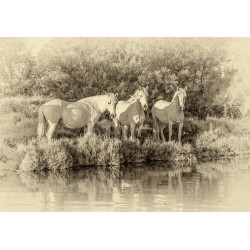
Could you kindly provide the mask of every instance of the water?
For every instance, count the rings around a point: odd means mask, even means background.
[[[119,175],[98,169],[93,168],[89,169],[59,173],[44,172],[39,174],[29,173],[0,172],[0,211],[250,211],[250,158],[236,158],[229,160],[222,160],[211,163],[202,163],[198,165],[196,169],[172,169],[166,168],[163,163],[152,164],[139,167],[130,166],[120,172]]]

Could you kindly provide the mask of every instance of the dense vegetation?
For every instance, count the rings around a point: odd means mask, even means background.
[[[237,105],[233,107],[227,106],[226,91],[233,81],[236,71],[229,66],[225,51],[219,49],[211,42],[205,42],[201,39],[92,39],[53,39],[38,53],[34,53],[25,46],[25,39],[0,39],[0,46],[0,145],[0,168],[18,168],[25,171],[46,169],[55,170],[69,168],[76,166],[97,165],[108,166],[116,169],[121,164],[133,163],[137,162],[162,160],[166,161],[168,166],[176,167],[191,166],[195,164],[196,158],[228,156],[249,153],[250,147],[249,136],[250,132],[247,119],[236,120],[223,117],[226,111],[234,117],[241,117]],[[164,144],[152,141],[152,120],[149,112],[145,122],[146,126],[142,132],[143,137],[139,144],[137,141],[123,141],[116,139],[107,139],[101,135],[86,138],[81,136],[82,130],[67,130],[59,125],[56,131],[56,140],[49,146],[45,140],[37,140],[36,136],[37,120],[37,112],[40,105],[52,98],[61,98],[71,101],[105,92],[119,92],[119,99],[126,99],[136,90],[139,85],[149,85],[149,100],[150,108],[157,99],[164,98],[170,101],[177,86],[187,86],[188,92],[185,114],[186,118],[183,129],[183,146],[173,142]],[[174,140],[177,134],[174,128]]]
[[[159,98],[171,99],[177,86],[188,86],[188,94],[186,116],[205,118],[207,115],[221,117],[224,111],[226,99],[224,95],[227,89],[231,85],[236,71],[229,66],[226,53],[215,45],[212,40],[208,41],[200,39],[107,39],[99,39],[88,38],[83,39],[62,39],[51,39],[47,45],[38,53],[34,54],[25,45],[25,39],[0,39],[0,79],[3,86],[0,90],[2,95],[14,96],[18,95],[33,96],[38,94],[53,98],[62,98],[68,100],[76,100],[88,96],[95,95],[104,91],[113,92],[119,92],[119,99],[127,99],[139,85],[149,85],[150,106]],[[233,115],[239,116],[238,109],[232,106]]]
[[[118,170],[121,164],[128,164],[141,162],[166,161],[166,166],[177,167],[195,166],[196,158],[228,156],[249,153],[250,147],[249,133],[250,135],[249,121],[224,118],[210,118],[208,117],[204,120],[199,120],[192,118],[187,118],[184,124],[183,145],[180,145],[175,142],[167,143],[163,144],[152,140],[152,129],[148,128],[144,129],[142,134],[143,138],[141,142],[128,140],[124,141],[116,139],[107,139],[102,135],[90,137],[82,137],[81,131],[77,130],[67,130],[59,126],[55,136],[58,140],[54,140],[49,146],[47,140],[37,140],[36,134],[37,122],[37,115],[38,107],[48,99],[36,96],[38,97],[18,97],[4,98],[0,100],[0,169],[20,169],[25,171],[50,169],[51,170],[62,170],[76,166],[99,165],[113,169]]]

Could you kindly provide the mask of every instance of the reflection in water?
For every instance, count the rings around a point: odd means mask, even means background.
[[[94,168],[75,170],[70,170],[63,172],[24,173],[16,174],[8,172],[0,174],[0,210],[3,211],[250,211],[250,203],[247,198],[250,194],[250,168],[249,170],[250,159],[239,159],[223,160],[211,163],[200,163],[195,170],[189,168],[183,169],[168,169],[163,163],[152,165],[144,165],[140,167],[128,166],[121,168],[120,172],[113,172],[105,170],[101,168]]]

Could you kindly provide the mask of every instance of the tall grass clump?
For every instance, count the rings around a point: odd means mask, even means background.
[[[171,142],[161,143],[150,140],[146,140],[141,149],[144,153],[145,155],[145,159],[148,161],[165,161],[169,166],[174,167],[187,167],[194,166],[196,163],[196,158],[193,152],[190,144],[186,144],[182,145],[176,142]]]
[[[248,153],[250,149],[250,140],[249,136],[245,135],[240,135],[242,136],[231,134],[233,133],[225,133],[222,129],[218,128],[214,129],[212,129],[204,132],[198,136],[195,145],[195,150],[198,157],[198,158],[207,157],[213,158],[214,157],[231,156]]]
[[[19,144],[18,149],[22,156],[19,166],[19,169],[23,171],[59,170],[62,170],[74,167],[95,165],[100,166],[119,166],[120,162],[120,141],[116,139],[104,139],[99,136],[94,135],[92,136],[87,136],[76,139],[70,139],[66,138],[54,140],[50,143],[45,139],[33,139],[26,143]]]
[[[249,128],[250,121],[246,119],[232,119],[223,117],[221,118],[209,117],[206,119],[206,123],[212,124],[213,128],[215,128],[219,129],[225,133],[228,133],[236,135],[249,134],[250,132],[250,126]]]
[[[126,140],[122,141],[120,152],[121,154],[121,162],[126,164],[129,163],[142,161],[140,158],[142,152],[140,147],[138,141],[134,141],[127,139],[129,140]]]
[[[61,170],[71,168],[78,164],[78,157],[76,147],[76,142],[72,140],[66,138],[64,139],[55,140],[49,144],[46,139],[37,140],[37,139],[30,140],[27,144],[19,144],[18,149],[21,153],[23,157],[18,168],[23,171],[30,171],[53,170]]]
[[[22,96],[17,96],[15,97],[9,97],[1,98],[0,101],[0,114],[17,113],[21,113],[25,115],[25,117],[29,118],[33,118],[37,117],[38,110],[40,106],[49,100],[48,98],[41,96],[26,97]]]
[[[120,151],[121,141],[117,139],[113,138],[105,138],[101,136],[93,135],[90,136],[78,137],[77,142],[78,142],[77,147],[79,158],[79,164],[82,165],[95,165],[112,166],[116,166],[120,164]]]

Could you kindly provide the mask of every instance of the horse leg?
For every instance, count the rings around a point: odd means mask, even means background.
[[[157,141],[160,141],[160,128],[161,127],[157,126],[156,131],[156,137]]]
[[[141,124],[138,129],[138,138],[141,138],[141,133],[143,126],[143,124]]]
[[[94,126],[92,122],[89,122],[87,125],[87,131],[86,135],[91,135],[93,132],[93,128]]]
[[[171,121],[169,121],[169,141],[171,141],[172,135],[172,130],[173,122]]]
[[[154,139],[158,141],[160,141],[160,129],[158,125],[157,124],[154,128],[154,132],[153,130],[154,135]]]
[[[178,132],[178,142],[181,143],[181,137],[182,133],[183,123],[179,123]]]
[[[107,137],[110,138],[111,134],[111,127],[109,123],[108,126],[106,130]]]
[[[153,127],[153,138],[154,140],[158,140],[158,142],[160,138],[159,137],[159,126],[157,122],[155,120]]]
[[[125,140],[127,140],[127,135],[128,127],[129,126],[125,125],[123,126],[122,127],[122,131],[124,139]]]
[[[135,125],[132,121],[130,124],[131,136],[130,138],[133,140],[135,139]]]
[[[119,127],[115,127],[115,138],[120,139],[121,137],[121,126],[117,126]]]
[[[156,140],[157,138],[156,132],[157,134],[156,130],[156,126],[154,125],[153,125],[153,139]]]
[[[164,128],[167,126],[163,125],[162,125],[160,130],[161,134],[161,137],[163,141],[166,141],[166,139],[164,135]]]
[[[57,123],[53,123],[49,121],[48,120],[49,126],[49,128],[46,135],[48,139],[49,142],[51,142],[52,137],[54,133],[55,129],[57,125]]]

